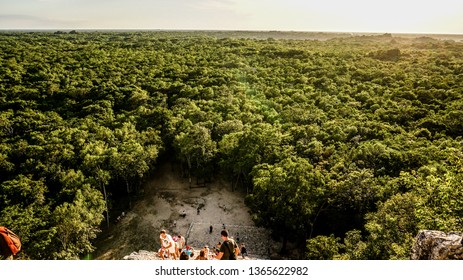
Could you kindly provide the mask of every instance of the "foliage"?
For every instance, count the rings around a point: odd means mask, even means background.
[[[330,260],[335,259],[339,255],[339,251],[341,246],[339,243],[339,238],[337,238],[333,235],[328,236],[321,235],[307,240],[307,251],[306,255],[307,259],[316,260]]]
[[[313,231],[314,224],[319,214],[321,202],[323,201],[325,192],[323,175],[312,167],[308,161],[302,158],[288,158],[274,165],[265,164],[257,165],[253,173],[254,192],[247,198],[252,210],[256,213],[256,218],[258,223],[273,229],[286,240],[289,237],[310,235]],[[281,250],[285,251],[286,247]]]
[[[205,179],[212,174],[227,177],[235,188],[247,190],[246,200],[257,223],[269,227],[275,237],[307,247],[306,256],[317,259],[406,259],[414,236],[420,228],[462,231],[461,162],[463,55],[461,42],[383,35],[383,36],[354,36],[293,32],[0,32],[0,222],[22,236],[24,246],[19,257],[24,259],[74,259],[93,250],[92,240],[103,227],[104,214],[108,224],[119,207],[130,207],[131,199],[160,160],[168,158],[182,163],[190,178]],[[120,200],[129,201],[129,205],[121,206]]]

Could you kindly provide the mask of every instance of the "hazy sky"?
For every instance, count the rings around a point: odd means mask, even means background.
[[[327,31],[360,32],[443,33],[463,34],[463,0],[457,0],[279,0],[0,0],[0,29],[174,29],[243,30]]]

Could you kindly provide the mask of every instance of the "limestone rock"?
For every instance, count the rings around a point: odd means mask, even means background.
[[[122,258],[125,260],[160,260],[160,258],[156,252],[152,252],[144,250],[141,250],[137,252],[133,252],[129,255]]]
[[[463,233],[459,232],[449,232],[448,234],[440,231],[428,230],[421,230],[416,237],[412,249],[411,260],[463,260]]]

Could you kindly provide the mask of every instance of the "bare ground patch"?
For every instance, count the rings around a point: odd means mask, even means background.
[[[200,231],[196,234],[203,234],[212,224],[216,228],[214,235],[208,236],[208,243],[220,242],[220,231],[216,231],[221,224],[232,225],[244,233],[243,229],[255,226],[244,203],[244,194],[236,191],[232,193],[230,184],[219,180],[209,184],[205,187],[195,187],[191,188],[187,180],[181,177],[176,168],[169,163],[160,167],[150,181],[144,185],[144,196],[134,203],[132,208],[120,222],[112,225],[100,235],[96,243],[97,249],[94,254],[95,259],[121,259],[125,256],[141,250],[152,251],[157,251],[160,246],[159,241],[159,231],[163,228],[173,235],[181,235],[186,236],[191,224],[197,224],[195,231],[189,234],[190,242],[196,240],[195,246],[201,246],[202,239],[195,236],[196,229]],[[185,213],[185,217],[181,217],[180,213]],[[204,229],[199,225],[204,225]]]

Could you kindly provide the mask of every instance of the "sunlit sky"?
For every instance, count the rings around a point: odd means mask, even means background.
[[[267,30],[300,31],[352,32],[428,33],[463,34],[463,0],[284,0],[0,0],[0,29],[190,29],[213,30]]]

